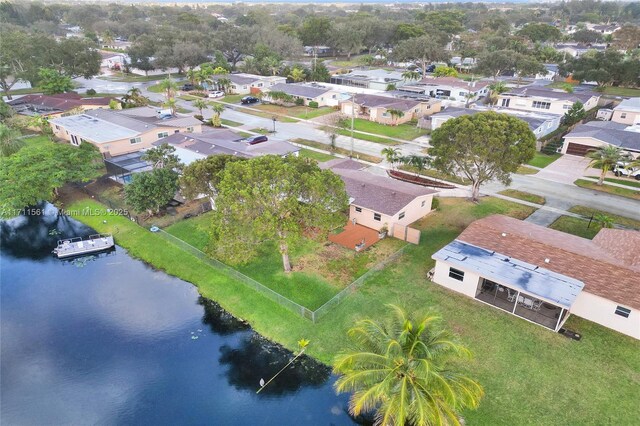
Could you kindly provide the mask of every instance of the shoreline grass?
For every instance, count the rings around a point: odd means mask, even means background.
[[[461,341],[474,353],[474,358],[461,366],[462,372],[479,381],[485,389],[486,395],[477,411],[462,412],[468,424],[521,424],[531,421],[537,424],[592,424],[612,421],[618,424],[634,424],[638,415],[636,390],[640,384],[640,359],[637,355],[640,343],[634,339],[573,316],[569,318],[566,327],[582,334],[582,340],[577,342],[431,283],[424,278],[434,264],[431,254],[450,242],[473,220],[496,213],[505,214],[523,219],[533,212],[532,208],[486,196],[478,204],[458,199],[441,199],[439,209],[413,225],[423,231],[420,245],[408,247],[404,254],[335,307],[316,324],[299,317],[254,291],[210,268],[200,260],[124,217],[106,215],[104,207],[92,200],[82,199],[64,207],[71,209],[91,208],[97,215],[77,217],[98,232],[113,232],[117,243],[131,254],[173,275],[197,285],[202,296],[215,300],[235,316],[248,321],[256,332],[291,349],[295,349],[300,338],[310,339],[308,354],[327,364],[350,343],[345,334],[358,318],[381,318],[387,311],[385,304],[395,303],[418,315],[432,312],[441,316],[444,326],[459,335]],[[566,395],[571,395],[571,403],[567,403]]]

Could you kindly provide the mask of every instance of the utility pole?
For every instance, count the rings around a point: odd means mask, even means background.
[[[352,97],[351,118],[351,122],[350,143],[351,148],[350,153],[350,158],[353,158],[354,148],[354,132],[355,110],[356,101],[356,97],[355,93]]]

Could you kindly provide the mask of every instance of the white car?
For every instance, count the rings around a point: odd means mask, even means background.
[[[635,180],[640,180],[640,168],[630,168],[623,164],[620,163],[614,167],[613,171],[615,175],[619,177],[622,176],[637,179]]]
[[[225,96],[225,93],[222,91],[210,91],[208,95],[209,98],[219,98]]]

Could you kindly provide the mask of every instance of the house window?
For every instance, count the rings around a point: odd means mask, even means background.
[[[405,212],[401,212],[399,215],[399,219],[403,219],[405,216]]]
[[[426,202],[424,199],[421,203],[421,207],[425,207]]]
[[[449,277],[459,281],[463,281],[464,277],[464,272],[454,268],[450,268],[449,271]]]
[[[631,312],[631,310],[627,308],[625,308],[621,306],[617,306],[616,311],[615,309],[615,314],[621,316],[625,318],[628,318]]]
[[[466,92],[459,92],[459,96],[465,96],[466,94]]]
[[[375,219],[373,220],[380,221],[381,219],[381,214],[379,213],[374,213],[373,218]]]
[[[194,131],[194,127],[188,127],[186,128],[187,132],[192,132]]]
[[[537,101],[533,101],[532,106],[533,108],[542,109],[550,109],[551,103],[549,102]]]
[[[358,212],[362,212],[362,208],[360,207],[355,207],[355,211]]]
[[[157,134],[158,138],[163,138],[168,136],[168,132],[160,132]]]
[[[570,109],[570,106],[565,104],[564,106],[563,104],[563,109],[567,110]]]
[[[509,107],[510,105],[510,99],[502,99],[501,104],[502,107]]]
[[[621,113],[620,118],[625,119],[627,115],[626,113]]]
[[[131,138],[130,141],[131,144],[136,144],[141,142],[141,137],[137,137],[135,138]]]
[[[60,127],[57,125],[55,125],[56,130],[60,130]]]

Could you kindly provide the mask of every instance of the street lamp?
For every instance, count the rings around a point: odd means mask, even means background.
[[[272,117],[273,123],[273,133],[276,133],[276,125],[277,117],[275,116]]]

